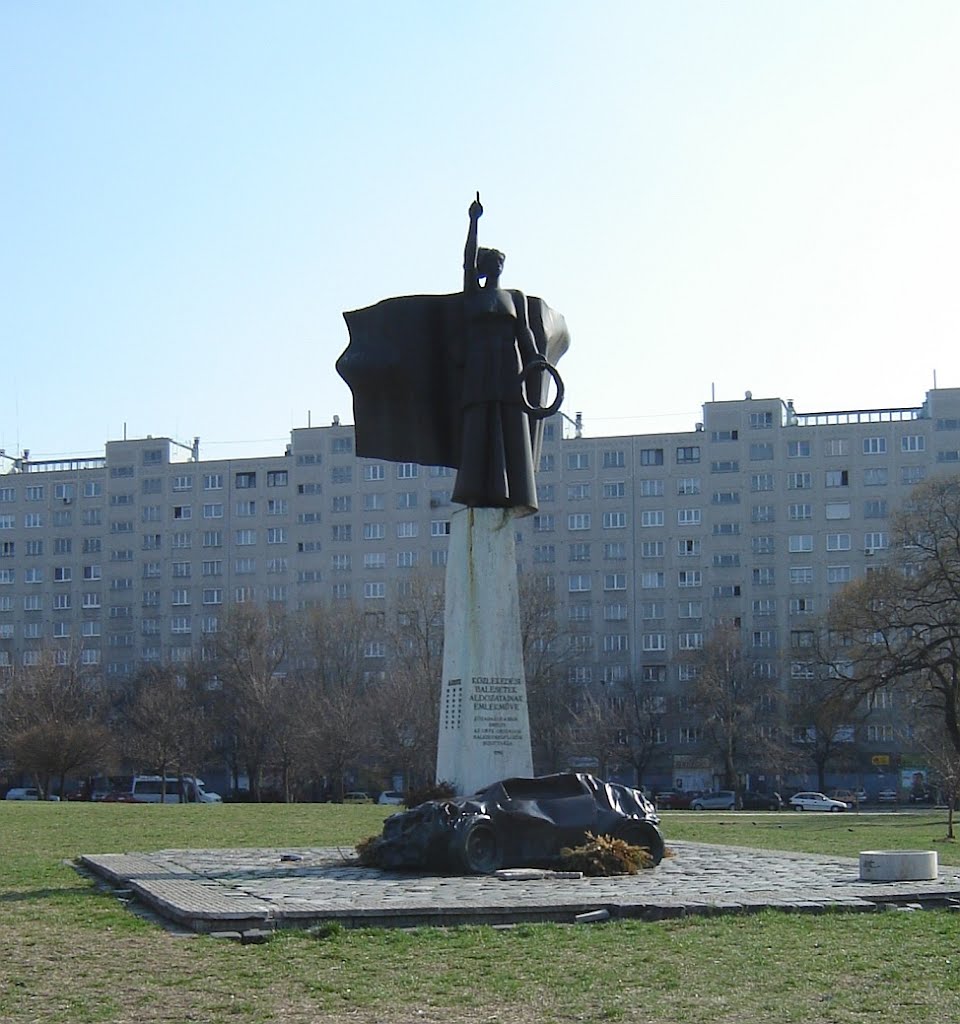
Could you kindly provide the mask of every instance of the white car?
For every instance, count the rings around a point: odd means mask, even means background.
[[[404,793],[394,790],[388,790],[382,792],[379,797],[377,802],[381,805],[404,805]]]
[[[9,801],[39,801],[39,789],[33,788],[16,787],[10,789],[6,794],[5,799]]]
[[[789,799],[789,805],[796,811],[822,811],[839,812],[848,810],[848,806],[845,802],[833,799],[820,792],[798,792]]]

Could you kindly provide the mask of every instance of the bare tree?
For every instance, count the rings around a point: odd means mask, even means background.
[[[363,613],[345,601],[309,610],[299,622],[293,664],[301,697],[301,756],[305,764],[330,783],[335,800],[342,800],[345,780],[359,769],[363,756],[371,753],[373,695],[367,685],[365,649],[372,631]]]
[[[395,627],[387,633],[388,657],[384,677],[377,685],[376,699],[372,704],[379,752],[386,771],[401,773],[409,790],[423,789],[435,782],[443,652],[444,598],[442,577],[421,575],[412,578],[398,609]]]
[[[744,653],[740,629],[732,625],[720,625],[709,635],[701,649],[690,653],[688,660],[696,672],[692,693],[692,704],[702,723],[704,739],[720,760],[725,788],[738,789],[740,776],[761,756],[766,739],[761,728],[764,713],[765,686],[754,674],[752,661]]]
[[[952,748],[960,755],[960,477],[935,478],[915,488],[908,506],[896,517],[888,557],[864,577],[848,585],[830,607],[829,621],[836,637],[842,640],[846,672],[838,672],[838,687],[854,695],[865,696],[899,683],[915,705],[937,716]]]
[[[165,665],[146,668],[136,678],[122,717],[124,750],[127,758],[158,772],[163,779],[162,788],[165,797],[165,781],[169,773],[196,775],[198,769],[213,747],[213,730],[204,673],[196,666],[178,667]]]
[[[615,687],[616,709],[615,721],[622,737],[624,749],[622,754],[634,770],[634,784],[639,787],[643,785],[646,772],[650,769],[663,749],[662,736],[662,725],[665,717],[667,702],[665,693],[630,678]]]
[[[220,687],[220,712],[223,752],[232,766],[235,778],[241,767],[248,776],[251,795],[254,800],[261,800],[265,771],[276,754],[278,738],[289,725],[294,712],[289,703],[284,668],[288,653],[290,624],[283,609],[272,605],[265,607],[242,604],[233,606],[224,622],[222,630],[216,634],[216,666]]]
[[[521,639],[534,763],[540,773],[560,771],[567,766],[572,748],[573,710],[580,697],[581,687],[569,679],[571,653],[568,634],[560,627],[555,590],[548,586],[549,576],[527,573],[519,577],[519,602]]]
[[[12,760],[20,770],[33,775],[42,794],[49,795],[51,779],[58,779],[60,794],[64,793],[67,776],[78,774],[87,775],[101,769],[113,754],[113,739],[105,722],[106,700],[98,679],[84,672],[78,650],[68,663],[62,664],[48,651],[42,651],[36,664],[20,668],[9,674],[4,683],[0,719],[0,737]]]

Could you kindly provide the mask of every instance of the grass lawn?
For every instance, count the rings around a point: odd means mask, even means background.
[[[372,806],[295,805],[151,806],[78,804],[0,804],[0,1022],[202,1022],[206,1024],[341,1021],[500,1022],[665,1021],[755,1024],[771,1021],[835,1024],[881,1019],[933,1024],[960,1021],[960,915],[949,912],[799,915],[773,913],[657,923],[615,922],[599,926],[337,931],[321,939],[287,932],[260,946],[240,946],[203,937],[178,937],[123,910],[114,897],[99,894],[65,862],[81,853],[185,847],[347,845],[378,830],[386,809]],[[959,862],[953,845],[942,841],[946,816],[941,812],[896,815],[706,814],[667,811],[663,820],[667,838],[850,855],[868,848],[935,848],[944,862]]]

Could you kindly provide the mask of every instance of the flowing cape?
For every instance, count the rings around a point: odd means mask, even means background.
[[[459,468],[461,459],[461,397],[463,393],[466,330],[463,293],[394,297],[365,308],[343,313],[351,339],[335,366],[353,392],[356,452],[358,456]],[[538,350],[554,366],[569,346],[569,337],[564,318],[539,298],[513,291],[515,300],[525,301],[528,321]],[[526,385],[527,402],[538,407],[548,402],[549,376],[533,373]],[[542,438],[542,420],[530,419],[531,441],[537,466]]]

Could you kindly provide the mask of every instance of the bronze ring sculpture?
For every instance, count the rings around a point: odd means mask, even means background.
[[[556,367],[547,361],[531,361],[523,369],[519,378],[521,389],[521,400],[526,411],[532,418],[537,419],[547,418],[558,411],[564,398],[564,385],[561,377]],[[556,395],[553,402],[548,407],[531,405],[526,398],[525,387],[528,378],[534,371],[538,372],[546,370],[552,376],[556,389]]]

